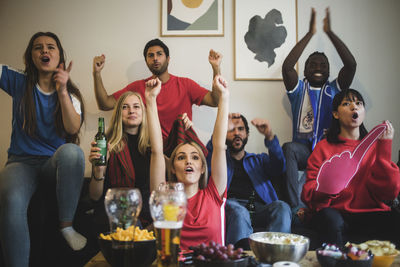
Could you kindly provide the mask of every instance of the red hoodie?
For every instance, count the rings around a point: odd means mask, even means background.
[[[307,178],[303,188],[301,197],[304,203],[311,209],[317,211],[329,207],[341,211],[352,213],[383,211],[389,211],[390,207],[384,204],[382,200],[393,200],[398,196],[400,189],[400,175],[398,166],[391,161],[391,148],[392,140],[378,140],[373,144],[364,157],[357,172],[346,188],[336,195],[332,195],[316,191],[317,184],[316,179],[319,169],[324,162],[335,154],[339,154],[346,150],[353,152],[361,140],[352,140],[338,137],[346,143],[336,144],[328,143],[326,139],[319,142],[316,146],[308,160],[307,169]]]

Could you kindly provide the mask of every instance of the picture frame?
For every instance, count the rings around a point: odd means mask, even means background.
[[[224,36],[224,0],[161,0],[161,16],[160,35],[163,37],[177,37],[200,36]]]
[[[297,42],[298,35],[297,22],[297,0],[234,0],[234,80],[263,80],[282,81],[282,63],[288,54]]]

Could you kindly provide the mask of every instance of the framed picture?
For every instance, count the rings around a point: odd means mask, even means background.
[[[161,0],[161,36],[224,36],[224,0]]]
[[[235,80],[282,80],[282,73],[281,68],[284,60],[297,41],[297,0],[235,0],[234,9],[234,21],[235,27],[234,31],[235,63],[234,71],[235,75]]]

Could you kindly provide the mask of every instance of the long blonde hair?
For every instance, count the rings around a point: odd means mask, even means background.
[[[124,130],[124,126],[122,120],[122,108],[123,104],[127,97],[134,95],[139,99],[140,106],[142,110],[142,121],[139,127],[139,134],[138,149],[141,154],[145,155],[147,151],[150,146],[150,140],[147,123],[146,111],[143,103],[142,98],[139,93],[130,91],[123,94],[118,100],[114,108],[112,117],[110,123],[109,127],[106,134],[110,147],[110,152],[116,153],[121,151],[124,147],[127,142],[127,135]]]
[[[180,143],[180,144],[176,146],[176,147],[171,154],[170,160],[168,162],[168,166],[167,170],[168,174],[168,181],[174,182],[178,182],[178,180],[176,176],[172,171],[173,166],[178,149],[182,146],[187,144],[191,145],[196,149],[200,156],[202,162],[204,173],[200,175],[199,184],[199,189],[204,189],[207,185],[207,181],[208,171],[206,159],[202,150],[195,142],[190,141],[188,142]]]

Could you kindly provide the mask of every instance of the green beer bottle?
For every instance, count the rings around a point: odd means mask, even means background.
[[[106,165],[107,157],[107,142],[105,134],[104,119],[103,117],[99,117],[98,122],[98,131],[95,137],[95,142],[97,143],[97,147],[101,148],[102,149],[98,152],[102,154],[101,155],[100,158],[95,161],[95,165],[98,166],[104,166]]]

